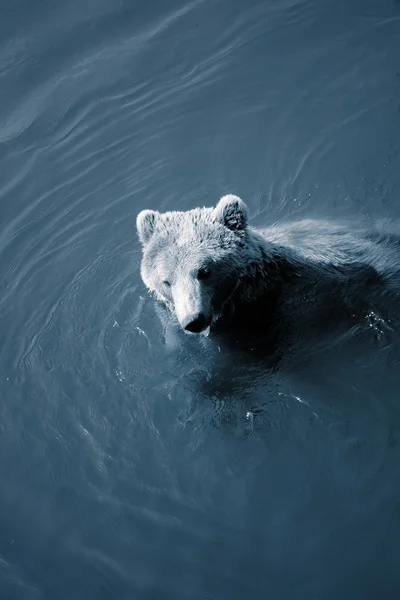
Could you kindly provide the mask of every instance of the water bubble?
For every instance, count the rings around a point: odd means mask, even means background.
[[[365,317],[368,327],[372,328],[378,337],[383,336],[384,330],[387,325],[384,319],[377,314],[372,310],[370,310]]]

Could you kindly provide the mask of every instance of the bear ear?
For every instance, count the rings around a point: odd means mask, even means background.
[[[158,211],[148,210],[147,209],[140,212],[137,217],[136,222],[137,230],[140,241],[144,244],[149,241],[154,232],[159,215]]]
[[[247,208],[244,202],[236,195],[229,194],[229,195],[222,196],[215,209],[216,219],[229,229],[233,231],[237,231],[245,229],[247,225]]]

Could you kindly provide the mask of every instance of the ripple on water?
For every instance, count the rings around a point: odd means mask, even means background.
[[[0,357],[2,383],[1,442],[2,507],[7,517],[1,549],[0,568],[3,585],[29,599],[42,598],[29,574],[57,589],[62,564],[72,583],[82,571],[91,581],[124,582],[130,589],[192,595],[194,587],[202,597],[248,595],[249,588],[259,598],[267,576],[271,590],[300,569],[313,582],[317,571],[330,573],[336,538],[349,539],[343,532],[349,526],[360,544],[350,545],[359,558],[373,546],[371,521],[385,528],[384,510],[396,496],[392,476],[397,464],[397,404],[391,401],[398,377],[387,371],[386,359],[396,336],[387,320],[372,311],[361,328],[315,348],[311,357],[298,356],[291,369],[272,372],[218,348],[211,339],[192,340],[160,321],[140,280],[134,217],[141,208],[191,207],[232,185],[258,190],[254,203],[262,218],[318,210],[317,189],[350,136],[362,141],[367,120],[377,129],[388,91],[388,74],[376,71],[384,48],[367,54],[358,15],[343,30],[334,17],[320,29],[323,4],[295,1],[256,3],[239,11],[229,3],[217,3],[212,20],[209,3],[197,0],[155,15],[153,6],[137,18],[134,6],[116,7],[105,1],[97,2],[96,15],[74,3],[57,7],[22,27],[13,41],[1,40],[0,78],[16,91],[1,98],[0,266],[2,333]],[[379,341],[367,356],[355,356],[349,346],[370,329]],[[387,33],[390,44],[392,22],[368,22],[370,35]],[[14,552],[10,544],[16,521],[21,527]],[[353,60],[342,62],[346,46],[351,45]],[[353,150],[349,147],[338,167],[339,172]],[[354,95],[345,91],[358,81]]]

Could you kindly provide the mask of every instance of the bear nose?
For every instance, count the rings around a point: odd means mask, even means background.
[[[185,330],[192,333],[199,333],[205,329],[206,327],[206,319],[204,314],[202,313],[201,313],[190,319],[184,327]]]

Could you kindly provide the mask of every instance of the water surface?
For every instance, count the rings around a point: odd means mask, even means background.
[[[395,220],[400,217],[400,4],[393,0],[202,0],[171,2],[3,0],[0,10],[0,395],[0,597],[6,600],[195,599],[390,599],[399,597],[400,480],[399,335],[374,317],[341,337],[329,339],[276,369],[264,369],[239,353],[219,352],[210,339],[193,340],[164,328],[139,276],[140,251],[134,221],[140,209],[185,209],[214,204],[223,193],[235,192],[248,201],[252,225],[304,217]]]

